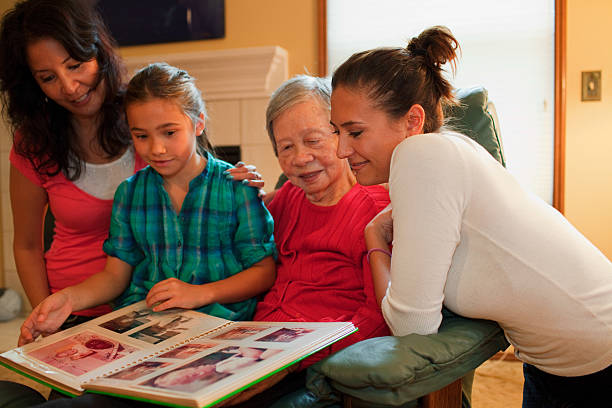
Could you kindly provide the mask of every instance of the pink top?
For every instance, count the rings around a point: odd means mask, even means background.
[[[334,206],[325,207],[312,204],[305,198],[304,191],[288,182],[277,192],[269,207],[275,222],[274,235],[279,254],[277,264],[277,277],[274,285],[257,306],[254,320],[273,321],[352,321],[359,331],[306,359],[300,364],[303,368],[340,349],[367,338],[388,335],[389,331],[376,301],[364,237],[364,227],[379,211],[389,204],[389,193],[380,186],[365,187],[357,184]]]
[[[50,248],[45,254],[46,270],[51,293],[79,283],[105,268],[106,256],[101,247],[108,234],[113,200],[105,200],[97,198],[81,190],[61,173],[51,177],[37,173],[32,166],[29,160],[16,153],[13,147],[9,157],[11,164],[34,184],[43,188],[47,192],[50,208],[55,218],[55,234]],[[100,315],[111,311],[110,305],[103,305],[74,313],[86,316]],[[136,154],[134,172],[146,166],[143,160]]]

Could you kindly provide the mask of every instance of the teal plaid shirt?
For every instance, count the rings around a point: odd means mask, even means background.
[[[122,183],[115,192],[109,236],[102,247],[106,253],[133,266],[132,277],[128,288],[116,301],[116,306],[123,307],[144,299],[154,284],[169,278],[176,278],[192,284],[201,284],[224,279],[241,271],[269,256],[277,256],[273,238],[273,219],[258,197],[258,190],[225,178],[223,171],[233,166],[208,154],[208,161],[205,170],[190,182],[189,189],[179,214],[174,210],[169,196],[163,186],[163,178],[150,167],[144,168]],[[250,320],[254,311],[256,300],[250,299],[245,301],[231,304],[213,304],[202,307],[199,311],[232,320]]]

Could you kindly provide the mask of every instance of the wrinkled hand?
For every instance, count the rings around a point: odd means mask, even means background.
[[[366,225],[365,232],[367,234],[374,234],[388,244],[392,243],[393,237],[393,228],[392,209],[391,205],[389,205],[378,214]]]
[[[147,304],[154,312],[162,311],[171,308],[195,309],[213,302],[211,292],[206,290],[206,285],[195,285],[184,282],[175,278],[169,278],[158,283],[153,286],[148,293],[146,299]]]
[[[41,335],[45,336],[57,332],[58,330],[73,310],[68,295],[61,291],[51,295],[44,300],[37,306],[33,310],[21,327],[18,345],[21,346],[34,341],[37,337]]]
[[[229,169],[225,171],[227,177],[234,179],[236,181],[241,182],[255,188],[263,189],[265,182],[262,178],[261,174],[257,172],[256,166],[252,165],[248,165],[242,162],[238,162],[234,168]]]

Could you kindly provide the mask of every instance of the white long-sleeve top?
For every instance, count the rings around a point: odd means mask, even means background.
[[[389,181],[394,231],[391,281],[382,304],[383,314],[393,333],[397,335],[435,333],[440,325],[442,305],[463,316],[497,321],[514,347],[518,358],[552,374],[564,376],[579,376],[599,371],[612,364],[612,263],[559,213],[536,196],[524,190],[511,175],[479,145],[467,137],[456,133],[444,132],[409,137],[397,146],[392,157]]]

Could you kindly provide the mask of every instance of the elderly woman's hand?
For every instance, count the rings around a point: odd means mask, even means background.
[[[254,165],[248,165],[242,162],[238,162],[235,167],[227,170],[225,172],[228,178],[232,178],[236,181],[242,182],[252,187],[260,188],[264,187],[265,183],[260,174]]]
[[[259,189],[259,196],[262,200],[266,201],[266,193],[263,189],[265,182],[262,178],[261,174],[256,171],[256,167],[253,165],[248,165],[242,162],[238,162],[234,168],[229,169],[225,171],[226,177],[242,183],[251,187]]]

